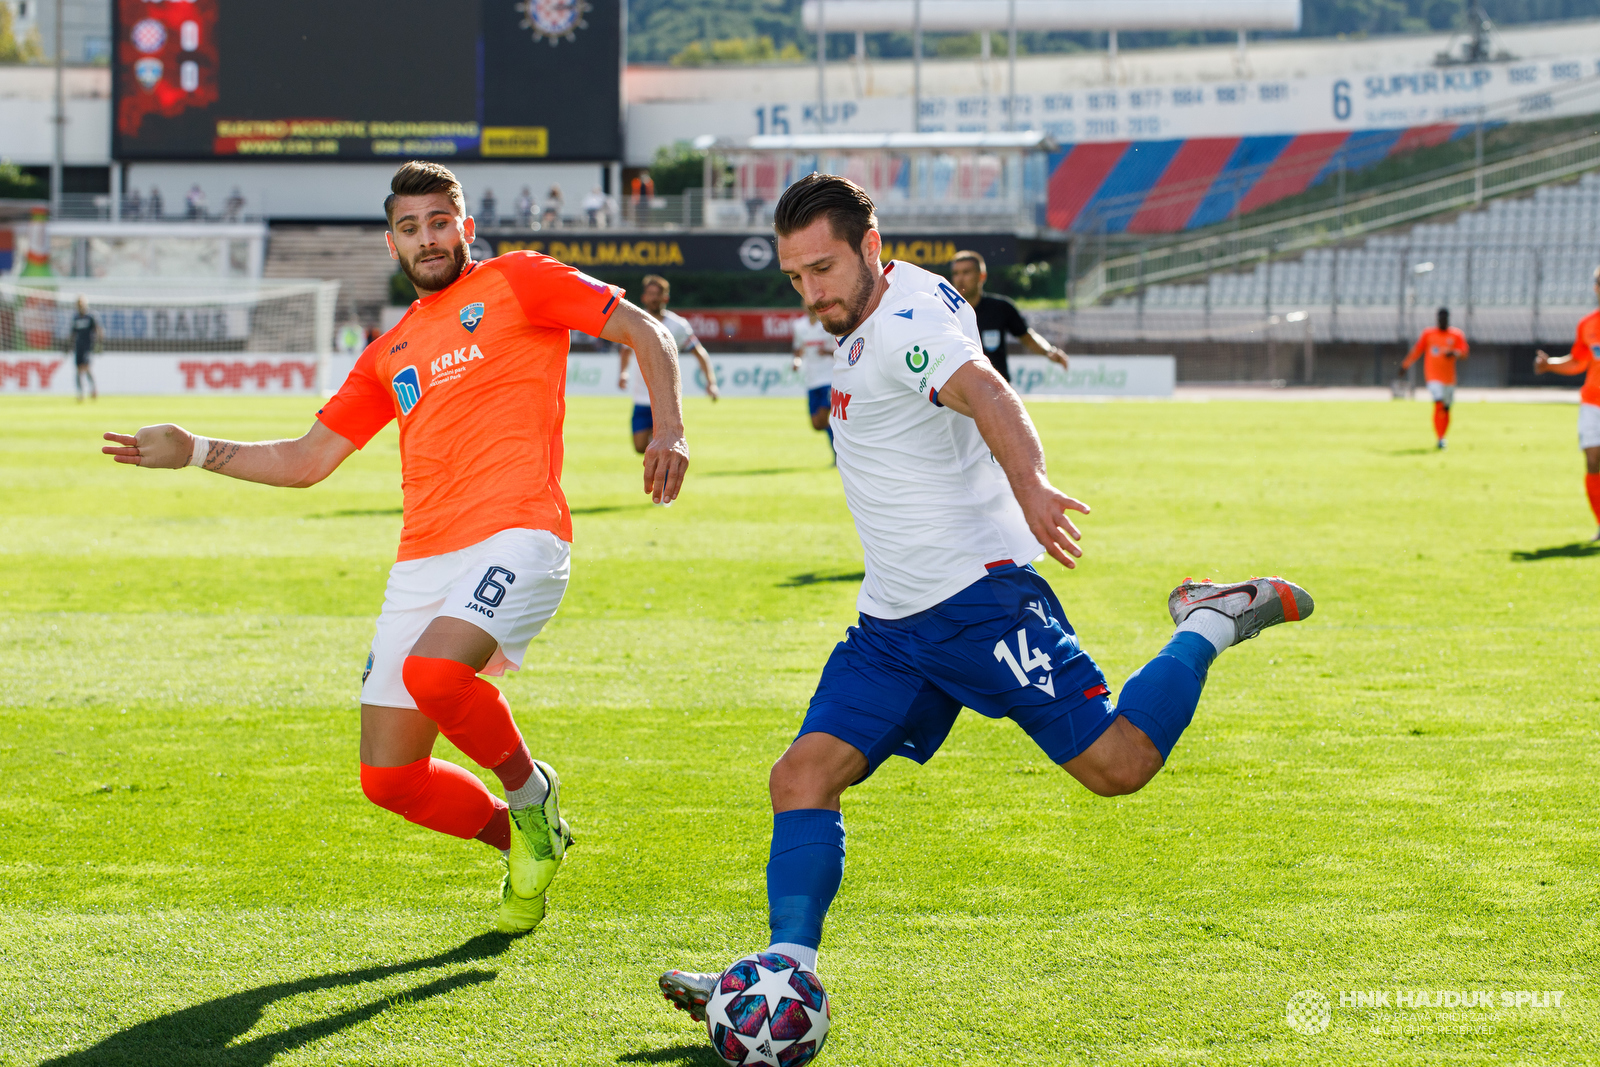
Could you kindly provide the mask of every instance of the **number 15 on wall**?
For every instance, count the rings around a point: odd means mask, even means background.
[[[753,110],[758,123],[758,135],[786,135],[791,132],[788,114],[788,104],[776,104],[769,107],[759,107]]]

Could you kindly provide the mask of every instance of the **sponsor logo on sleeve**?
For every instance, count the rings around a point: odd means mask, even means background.
[[[400,405],[402,415],[408,414],[420,400],[420,380],[416,366],[408,366],[396,374],[392,380],[392,386],[397,400]]]
[[[914,346],[912,350],[905,355],[905,360],[908,367],[913,373],[919,374],[927,368],[929,361],[929,354],[918,346]]]
[[[475,302],[462,307],[459,312],[460,324],[470,333],[474,332],[484,317],[485,310],[483,302]]]
[[[856,365],[862,355],[864,348],[864,338],[858,337],[852,344],[848,352],[847,361],[850,366]]]

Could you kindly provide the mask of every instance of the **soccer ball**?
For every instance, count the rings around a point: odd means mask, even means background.
[[[831,1017],[830,1001],[818,977],[789,956],[764,951],[747,956],[734,963],[722,975],[706,1008],[707,1031],[715,1051],[729,1067],[761,1064],[776,1067],[800,1067],[811,1062],[820,1051],[828,1033]]]

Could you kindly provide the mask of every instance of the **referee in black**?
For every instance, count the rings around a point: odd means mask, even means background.
[[[1020,339],[1024,347],[1057,363],[1065,370],[1070,359],[1065,352],[1051,344],[1030,326],[1012,301],[1004,297],[984,294],[983,287],[987,277],[986,265],[982,256],[973,250],[958,251],[951,261],[951,283],[975,310],[983,350],[999,374],[1009,382],[1007,336]]]
[[[94,350],[100,330],[98,321],[89,311],[86,297],[80,295],[77,300],[76,312],[70,322],[67,349],[73,353],[75,362],[77,399],[81,403],[84,398],[84,385],[87,378],[90,398],[97,399],[97,389],[91,369],[91,355]]]

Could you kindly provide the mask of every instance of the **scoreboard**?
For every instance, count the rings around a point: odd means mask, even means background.
[[[117,160],[296,160],[424,158],[513,161],[601,161],[621,158],[622,0],[272,0],[114,0],[113,155]]]

